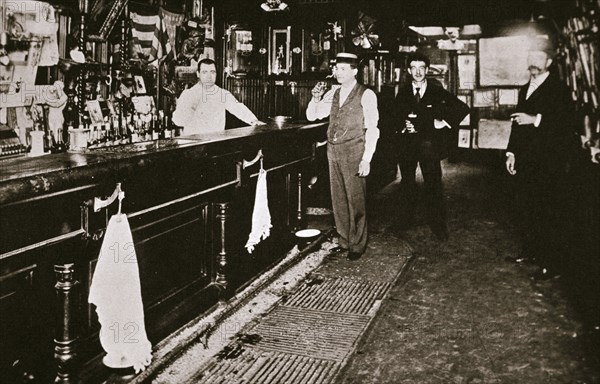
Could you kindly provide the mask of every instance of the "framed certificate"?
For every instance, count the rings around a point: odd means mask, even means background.
[[[271,29],[270,59],[269,72],[273,74],[289,73],[291,68],[290,42],[291,34],[291,26],[284,29]]]
[[[86,108],[87,110],[92,124],[100,124],[104,122],[102,109],[99,100],[89,100],[87,101],[86,102]]]

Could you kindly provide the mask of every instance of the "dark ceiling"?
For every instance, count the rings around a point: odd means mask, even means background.
[[[491,25],[515,19],[529,19],[532,15],[536,16],[542,14],[554,17],[564,14],[565,5],[570,4],[570,0],[549,0],[545,1],[527,0],[360,0],[355,2],[359,7],[369,11],[373,16],[390,22],[402,20],[406,20],[409,24],[422,26],[427,25],[438,25],[445,26],[471,24]]]
[[[541,14],[558,20],[572,14],[574,7],[573,0],[339,0],[328,3],[312,4],[310,0],[284,0],[290,5],[291,15],[301,18],[311,17],[320,18],[324,16],[331,17],[334,12],[349,13],[360,10],[377,19],[380,26],[396,26],[403,22],[413,25],[422,26],[429,25],[450,26],[455,25],[476,24],[493,27],[511,20],[528,20],[532,15],[535,17]],[[260,12],[260,4],[263,0],[224,0],[222,4],[227,8],[227,13],[232,14],[244,15],[248,17],[256,12]]]

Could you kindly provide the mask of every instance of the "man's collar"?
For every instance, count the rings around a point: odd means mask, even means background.
[[[417,91],[416,90],[418,87],[420,90],[421,95],[427,87],[427,79],[424,79],[423,83],[417,84],[413,81],[411,82],[413,93]]]
[[[531,83],[534,83],[539,85],[545,81],[548,77],[551,74],[549,73],[551,72],[547,71],[540,75],[539,75],[535,78],[532,77],[530,80]]]

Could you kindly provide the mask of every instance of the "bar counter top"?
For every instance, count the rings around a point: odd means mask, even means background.
[[[93,168],[97,171],[101,168],[115,168],[110,164],[134,161],[140,157],[147,157],[159,153],[187,148],[199,147],[251,137],[260,139],[262,135],[276,135],[284,132],[289,134],[294,131],[302,131],[325,126],[325,122],[310,123],[296,122],[278,123],[270,122],[265,125],[230,129],[215,133],[178,136],[174,138],[134,143],[108,147],[103,147],[77,152],[70,152],[32,157],[25,156],[0,160],[0,205],[19,200],[30,198],[40,194],[51,193],[64,188],[69,188],[69,179],[76,177],[77,170]],[[88,182],[93,182],[94,174],[87,174]],[[78,179],[87,175],[79,175]]]

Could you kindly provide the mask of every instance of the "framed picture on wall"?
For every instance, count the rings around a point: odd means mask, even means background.
[[[476,55],[458,55],[458,71],[459,89],[471,90],[476,88],[477,78],[476,79],[477,68]]]
[[[135,85],[135,93],[139,95],[146,94],[147,92],[143,76],[139,75],[135,75],[134,77]]]
[[[495,89],[478,89],[473,92],[473,107],[479,108],[482,107],[494,107],[496,102],[496,96]]]
[[[510,89],[504,89],[500,88],[499,90],[498,88],[498,99],[499,105],[516,105],[518,102],[518,96],[519,90],[518,88]]]
[[[274,74],[289,73],[291,68],[290,42],[291,34],[291,27],[288,27],[284,29],[272,29],[270,35],[271,39],[270,50],[270,54],[269,73]]]
[[[94,124],[102,124],[104,121],[103,117],[103,113],[99,100],[87,100],[86,103],[86,108],[90,118],[91,123]]]
[[[335,58],[336,52],[336,42],[329,40],[324,32],[312,32],[312,31],[302,29],[302,71],[317,72],[330,72],[330,60]]]

